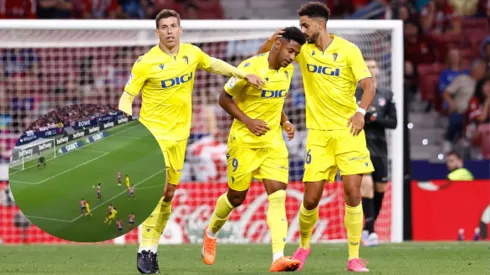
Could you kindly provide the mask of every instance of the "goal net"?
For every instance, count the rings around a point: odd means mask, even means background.
[[[16,134],[38,117],[55,108],[71,104],[86,103],[106,104],[117,106],[119,98],[128,79],[133,62],[158,42],[154,34],[154,20],[126,21],[59,20],[37,21],[8,20],[0,22],[0,45],[4,62],[4,77],[0,78],[1,108],[9,107],[10,123],[7,130]],[[228,78],[199,70],[195,77],[195,87],[193,95],[193,121],[181,183],[174,200],[173,214],[161,239],[161,243],[174,243],[199,242],[203,229],[212,213],[215,201],[227,189],[226,178],[226,139],[232,120],[218,105],[218,96]],[[266,39],[278,28],[298,25],[298,20],[253,20],[187,21],[183,20],[183,42],[193,43],[210,55],[236,65],[256,52],[261,44]],[[402,23],[395,21],[340,21],[332,20],[328,22],[328,30],[357,44],[364,54],[375,58],[380,68],[378,86],[389,88],[394,92],[400,121],[403,113],[402,78]],[[290,180],[287,192],[287,209],[289,224],[288,242],[297,242],[299,238],[298,213],[303,191],[302,179],[306,140],[305,117],[305,100],[301,72],[295,63],[295,73],[284,108],[297,130],[295,139],[287,143],[290,154]],[[403,128],[400,122],[398,128],[389,133],[390,182],[376,229],[382,241],[402,241],[402,196]],[[252,184],[245,203],[234,211],[220,236],[223,242],[261,243],[270,241],[266,218],[267,199],[262,184]],[[344,211],[343,188],[340,179],[337,183],[327,186],[320,203],[320,216],[311,241],[317,243],[346,240],[346,233],[343,223]],[[56,242],[60,240],[48,237],[39,231],[33,231],[32,242]],[[136,229],[118,243],[133,243],[138,241],[139,233]],[[141,104],[141,96],[135,100],[133,114],[138,115]],[[1,234],[5,229],[0,224],[0,238],[7,239]],[[0,211],[8,211],[6,207],[0,206]]]
[[[28,144],[14,147],[10,158],[10,162],[9,169],[12,171],[28,169],[37,165],[38,161],[41,156],[45,158],[45,162],[56,157],[56,148],[55,144],[54,139],[40,139],[42,140],[37,140]]]

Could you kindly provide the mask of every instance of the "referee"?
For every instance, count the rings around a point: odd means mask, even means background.
[[[379,73],[379,69],[374,58],[370,57],[365,57],[365,61],[372,75],[375,84],[376,94],[372,104],[365,116],[365,125],[364,129],[366,138],[367,146],[370,152],[371,160],[375,170],[371,175],[364,175],[361,185],[362,204],[365,220],[365,224],[362,234],[362,241],[365,246],[376,246],[378,243],[378,236],[374,230],[375,223],[380,211],[388,178],[388,168],[387,147],[385,129],[395,129],[397,125],[396,108],[393,99],[393,92],[387,89],[377,87],[377,77]],[[362,90],[358,88],[356,92],[356,98],[359,103],[362,95]]]

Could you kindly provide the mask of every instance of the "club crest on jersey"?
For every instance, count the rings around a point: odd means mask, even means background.
[[[386,100],[383,98],[379,98],[378,101],[379,106],[381,106],[381,107],[385,105],[386,105]]]
[[[164,68],[164,64],[160,64],[159,66],[162,71]]]
[[[183,58],[187,64],[189,64],[189,60],[187,56],[184,56]]]
[[[333,57],[334,62],[335,62],[338,56],[338,54],[337,53],[333,53],[332,55]]]

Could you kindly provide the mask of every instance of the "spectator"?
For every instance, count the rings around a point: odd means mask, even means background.
[[[73,5],[72,1],[68,0],[37,0],[37,17],[40,19],[64,19],[71,18],[72,16]]]
[[[120,14],[120,18],[129,19],[140,19],[145,18],[146,13],[144,3],[146,6],[147,2],[146,1],[132,0],[119,0],[120,10],[121,8]]]
[[[452,48],[449,52],[446,59],[446,68],[440,73],[439,84],[439,91],[441,95],[445,91],[447,87],[453,80],[453,79],[462,74],[466,74],[469,75],[469,71],[463,68],[461,54],[460,50],[456,48]],[[443,110],[447,111],[448,106],[446,100],[443,103]]]
[[[468,116],[467,135],[471,140],[474,147],[478,148],[477,154],[473,154],[474,158],[481,158],[490,159],[490,78],[488,77],[482,79],[476,84],[475,93],[469,104],[467,116]]]
[[[448,178],[449,180],[454,181],[470,181],[474,179],[472,174],[470,171],[463,167],[463,160],[461,156],[457,152],[453,151],[449,153],[448,152],[446,164],[449,171]]]
[[[432,0],[421,10],[421,20],[422,26],[424,31],[430,34],[457,33],[461,33],[461,22],[460,18],[455,13],[453,9],[449,4],[447,0]]]
[[[417,20],[418,15],[417,15],[416,11],[411,4],[407,3],[403,3],[399,8],[399,19],[400,19],[404,22],[412,18],[415,20]]]
[[[351,19],[391,19],[392,15],[392,9],[391,11],[390,1],[386,0],[375,0],[359,9],[353,14],[351,15]]]
[[[476,14],[478,9],[479,4],[479,0],[466,0],[462,1],[460,0],[449,0],[449,3],[453,8],[457,16],[472,16]]]
[[[482,58],[486,61],[487,65],[487,72],[489,72],[490,74],[490,35],[488,35],[483,41],[481,46],[481,50],[480,50]],[[489,4],[490,6],[490,2],[489,0]]]
[[[461,136],[462,131],[464,114],[465,114],[470,100],[474,92],[477,81],[484,77],[485,69],[485,64],[480,60],[475,60],[472,65],[471,75],[467,75],[463,74],[455,78],[443,93],[443,98],[448,103],[449,115],[449,120],[445,136],[444,148],[443,149],[445,153],[451,150],[452,146]]]
[[[81,0],[77,1],[74,1],[74,18],[95,19],[115,19],[122,11],[119,5],[118,0],[101,0],[97,1],[89,0]]]
[[[32,0],[4,0],[0,2],[0,19],[32,19],[36,17],[36,6]]]

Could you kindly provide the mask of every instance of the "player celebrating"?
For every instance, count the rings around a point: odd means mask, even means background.
[[[97,200],[98,198],[100,202],[102,196],[101,195],[101,183],[98,183],[96,191],[97,196]]]
[[[132,211],[129,215],[128,220],[128,231],[132,230],[134,226],[135,220],[135,216],[133,212]]]
[[[84,215],[86,216],[90,216],[88,215],[92,216],[90,208],[90,205],[88,201],[86,201],[85,206],[86,206],[85,213]]]
[[[135,197],[135,187],[136,186],[132,185],[131,186],[128,190],[128,200],[132,198],[134,201]]]
[[[118,186],[121,186],[121,180],[122,182],[121,176],[122,178],[120,170],[117,174],[117,178]]]
[[[107,215],[109,216],[109,214],[110,216],[113,210],[113,205],[111,204],[109,204],[108,209]]]
[[[300,208],[299,222],[300,232],[300,246],[292,258],[301,261],[301,270],[311,250],[310,243],[312,232],[318,218],[318,204],[322,195],[325,182],[333,182],[339,168],[344,186],[345,208],[344,222],[348,237],[348,271],[367,272],[364,261],[359,258],[359,246],[361,237],[363,218],[360,189],[363,174],[367,174],[373,171],[363,129],[364,125],[364,116],[372,101],[375,93],[373,81],[359,49],[356,45],[338,36],[328,33],[326,26],[330,13],[326,5],[319,2],[311,2],[302,6],[299,12],[301,28],[308,42],[303,46],[301,52],[296,58],[302,72],[306,101],[306,126],[309,130],[307,140],[304,177],[305,187],[304,198]],[[267,51],[280,33],[280,31],[275,34],[261,47],[260,52]],[[359,107],[354,96],[357,83],[364,91]]]
[[[123,222],[119,217],[116,222],[117,227],[117,231],[120,232],[124,231],[123,230]]]
[[[138,252],[137,261],[138,270],[143,274],[158,272],[157,249],[160,238],[171,212],[171,206],[174,193],[179,182],[183,166],[187,142],[190,132],[192,109],[192,95],[196,69],[200,68],[212,72],[229,76],[235,76],[240,79],[245,79],[253,85],[260,87],[263,81],[254,75],[247,74],[243,71],[232,66],[221,60],[210,57],[197,47],[191,44],[179,43],[182,32],[179,14],[173,10],[165,10],[161,11],[156,17],[156,34],[159,39],[159,44],[152,48],[144,55],[139,57],[132,68],[132,72],[119,103],[119,109],[132,116],[132,103],[134,99],[141,91],[143,100],[139,119],[152,133],[158,141],[163,153],[165,161],[168,181],[162,198],[152,214],[143,224],[142,239]]]
[[[130,185],[130,180],[128,175],[126,173],[125,182],[126,186],[129,191]]]
[[[263,182],[268,196],[269,204],[267,216],[267,222],[271,232],[273,256],[273,262],[270,268],[270,272],[295,271],[301,262],[284,257],[283,253],[288,229],[285,206],[286,194],[286,188],[288,181],[288,151],[282,135],[281,125],[286,131],[290,140],[294,135],[294,128],[282,111],[285,99],[289,89],[294,69],[291,63],[299,53],[302,46],[306,41],[300,30],[294,27],[290,27],[285,29],[281,39],[277,40],[269,53],[258,55],[242,62],[240,67],[250,73],[255,72],[262,74],[266,82],[261,90],[246,85],[246,81],[231,78],[225,86],[219,100],[221,106],[235,119],[231,128],[228,143],[228,192],[219,197],[209,225],[204,232],[204,241],[202,251],[204,262],[209,265],[214,263],[216,252],[216,240],[218,232],[226,222],[230,213],[244,201],[252,179],[255,178]]]
[[[365,218],[365,223],[362,234],[362,243],[367,246],[375,246],[379,244],[378,236],[374,230],[375,223],[380,211],[388,177],[387,172],[388,168],[387,147],[385,129],[395,129],[397,126],[396,107],[393,100],[393,94],[390,90],[377,87],[377,77],[379,69],[374,58],[366,57],[365,61],[370,71],[374,81],[374,86],[376,90],[376,94],[373,101],[373,105],[367,112],[365,116],[366,125],[365,126],[365,131],[367,146],[370,152],[371,161],[375,170],[371,175],[364,175],[361,186],[362,203],[363,211]],[[356,93],[356,98],[360,101],[362,96],[362,92],[359,88]]]
[[[45,166],[46,168],[46,163],[45,158],[44,156],[40,156],[38,160],[38,163],[37,168],[41,167],[42,165],[44,169]]]
[[[103,222],[106,223],[109,225],[113,222],[111,221],[114,220],[117,214],[118,213],[116,208],[114,207],[111,211],[106,218],[107,219]]]
[[[80,201],[80,212],[81,212],[80,214],[81,216],[85,214],[86,212],[86,201],[82,198]]]

